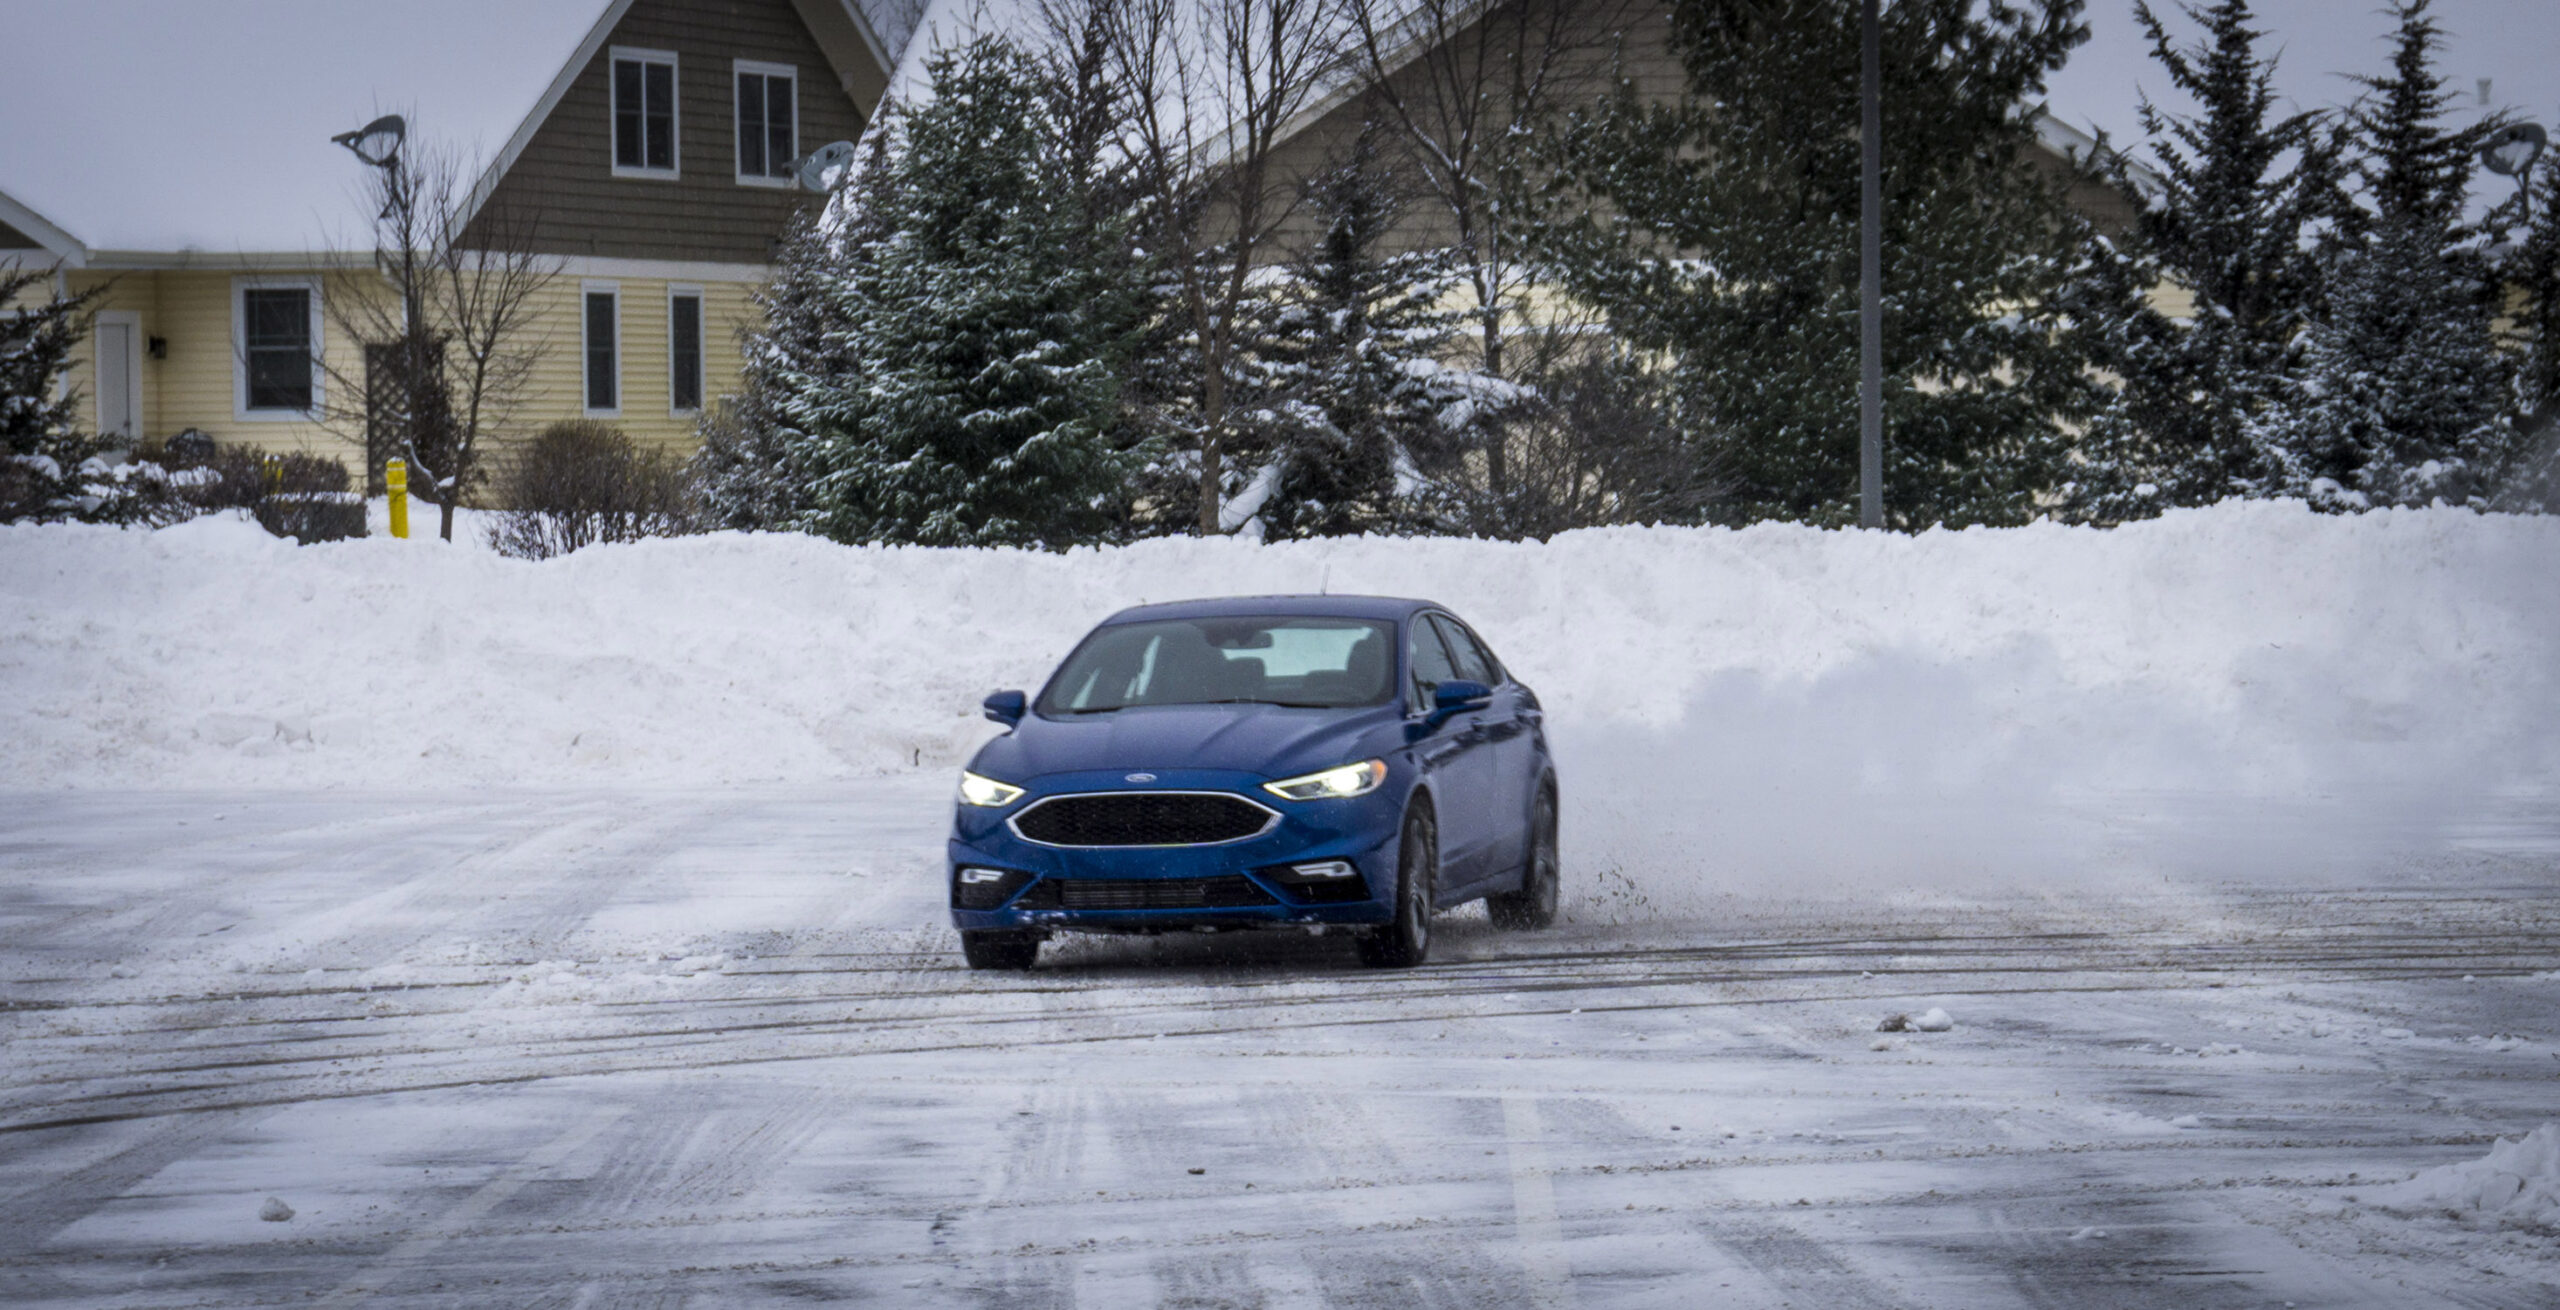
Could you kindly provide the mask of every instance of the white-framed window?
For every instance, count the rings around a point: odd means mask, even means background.
[[[678,58],[674,52],[615,47],[610,50],[612,173],[618,177],[671,178],[679,176]]]
[[[581,283],[581,356],[583,364],[583,409],[588,417],[617,417],[621,409],[619,309],[620,305],[620,283],[608,281],[586,281]]]
[[[733,64],[737,129],[736,181],[746,185],[794,186],[790,163],[799,155],[795,66],[736,59]]]
[[[247,421],[306,421],[316,416],[325,398],[325,379],[322,367],[322,292],[317,276],[240,276],[233,280],[232,319],[236,419]]]
[[[705,387],[705,326],[703,289],[698,285],[670,284],[667,290],[667,328],[669,377],[669,411],[671,415],[691,415],[702,410]]]
[[[110,441],[132,442],[140,437],[141,383],[140,360],[145,347],[137,311],[100,311],[93,320],[92,332],[95,360],[93,395],[97,434]]]

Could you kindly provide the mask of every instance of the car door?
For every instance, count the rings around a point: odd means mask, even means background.
[[[1478,681],[1493,689],[1492,699],[1479,715],[1484,744],[1475,752],[1483,757],[1484,845],[1478,854],[1483,878],[1503,875],[1520,868],[1527,858],[1528,825],[1535,759],[1534,702],[1525,689],[1509,679],[1481,641],[1465,624],[1444,613],[1433,616],[1460,677]]]
[[[1492,757],[1484,730],[1482,709],[1451,714],[1432,725],[1416,745],[1426,774],[1433,780],[1441,851],[1441,899],[1487,876],[1485,850],[1491,829]],[[1439,683],[1464,677],[1448,650],[1438,625],[1428,616],[1417,616],[1408,631],[1409,703],[1426,724],[1433,718],[1433,693]]]

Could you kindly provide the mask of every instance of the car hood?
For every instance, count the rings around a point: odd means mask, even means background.
[[[1147,706],[1066,719],[1028,715],[1011,733],[985,744],[971,768],[987,776],[1022,784],[1042,775],[1102,770],[1210,770],[1248,772],[1276,778],[1323,769],[1382,752],[1380,745],[1361,750],[1371,737],[1402,723],[1395,705],[1342,709],[1300,709],[1261,704]]]

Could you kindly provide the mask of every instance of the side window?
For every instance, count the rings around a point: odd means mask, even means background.
[[[613,137],[613,173],[618,176],[674,177],[678,175],[677,136],[677,60],[672,52],[614,48],[611,59],[611,82]]]
[[[619,309],[619,285],[610,283],[588,283],[583,286],[582,342],[585,406],[588,416],[603,417],[618,415],[620,407],[618,335]]]
[[[797,154],[796,70],[791,66],[740,60],[734,62],[736,116],[738,140],[736,179],[742,183],[761,185],[792,185],[791,163]]]
[[[1432,693],[1437,684],[1460,677],[1437,634],[1436,625],[1427,621],[1416,621],[1411,625],[1409,642],[1411,655],[1413,705],[1418,709],[1428,709],[1432,703]]]
[[[1490,686],[1498,686],[1501,680],[1496,666],[1471,633],[1464,626],[1445,616],[1434,615],[1433,619],[1449,649],[1460,677]]]
[[[314,409],[317,376],[313,332],[313,293],[308,286],[244,287],[237,292],[242,380],[242,410],[304,416]]]
[[[671,287],[668,298],[668,338],[670,381],[670,412],[676,414],[696,413],[702,408],[704,384],[703,296],[699,288]]]

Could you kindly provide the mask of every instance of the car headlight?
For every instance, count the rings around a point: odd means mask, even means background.
[[[1374,790],[1383,783],[1387,775],[1387,765],[1383,759],[1372,759],[1307,775],[1265,784],[1265,790],[1285,799],[1300,801],[1357,797]]]
[[[965,804],[981,807],[1001,807],[1010,804],[1024,793],[1024,788],[981,776],[964,770],[959,784],[959,798]]]

